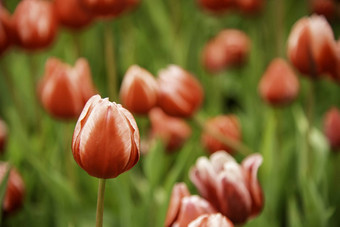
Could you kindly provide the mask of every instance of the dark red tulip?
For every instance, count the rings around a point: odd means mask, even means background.
[[[52,3],[48,1],[40,0],[22,0],[17,6],[13,15],[14,24],[18,39],[18,45],[29,50],[33,50],[47,47],[53,42],[57,32],[58,22]]]
[[[16,169],[12,167],[9,171],[9,167],[10,168],[9,164],[4,162],[0,162],[0,186],[7,172],[10,171],[8,177],[7,186],[2,206],[2,209],[5,215],[9,215],[15,212],[22,207],[24,199],[25,192],[25,188],[24,183],[21,176],[17,171]]]
[[[8,135],[6,123],[2,120],[0,118],[0,154],[4,153],[5,147],[7,140],[7,133]]]
[[[227,218],[219,213],[215,213],[217,214],[205,214],[200,216],[193,221],[189,223],[188,227],[234,227],[233,223]]]
[[[249,13],[253,14],[258,12],[261,11],[264,5],[264,0],[237,0],[238,8],[245,13]]]
[[[216,213],[215,209],[205,200],[197,196],[191,196],[189,191],[184,183],[179,183],[174,186],[172,193],[169,206],[167,214],[165,223],[165,227],[171,227],[175,226],[180,227],[187,227],[190,222],[194,220],[201,215],[205,214],[209,214]]]
[[[54,0],[54,7],[58,18],[60,23],[61,24],[66,27],[73,29],[80,29],[88,25],[92,22],[93,18],[93,15],[80,4],[78,0]]]
[[[13,44],[15,43],[16,39],[14,26],[12,18],[8,11],[2,6],[0,4],[0,55],[9,47]]]
[[[190,136],[191,134],[191,128],[183,119],[169,116],[164,113],[160,108],[154,108],[149,112],[149,116],[151,124],[152,130],[152,137],[160,138],[165,144],[168,151],[172,151],[181,147]]]
[[[324,120],[324,131],[327,138],[331,147],[336,151],[336,150],[340,150],[340,112],[338,108],[334,107],[333,106],[326,114]]]
[[[127,71],[125,75],[121,86],[120,93],[120,99],[123,106],[133,113],[140,114],[147,114],[152,108],[156,106],[157,102],[158,94],[158,86],[156,80],[151,73],[144,69],[136,65],[132,65]]]
[[[158,105],[162,108],[164,112],[171,116],[180,117],[191,117],[200,107],[202,103],[203,99],[203,89],[199,81],[195,77],[185,70],[178,66],[174,65],[170,65],[168,68],[164,69],[159,72],[158,82],[159,88],[159,92]]]
[[[316,78],[322,76],[323,74],[327,74],[337,81],[340,81],[340,73],[337,66],[340,61],[340,55],[337,51],[336,42],[331,28],[326,19],[322,16],[314,15],[310,17],[305,17],[296,22],[292,29],[292,30],[288,39],[288,57],[295,67],[302,73],[312,78]]]
[[[259,213],[263,206],[263,195],[261,187],[257,179],[257,171],[262,162],[262,156],[258,154],[249,155],[240,166],[226,151],[218,151],[210,156],[210,161],[207,157],[202,157],[198,159],[195,166],[190,171],[190,179],[196,186],[201,196],[211,203],[217,210],[231,220],[235,224],[241,224],[246,222],[249,218],[253,217]]]
[[[261,79],[259,85],[259,92],[263,100],[264,100],[270,104],[275,105],[283,105],[288,104],[295,100],[298,94],[299,90],[299,82],[293,70],[286,62],[285,60],[279,58],[275,58],[270,64]]]
[[[312,12],[317,14],[325,16],[326,18],[330,20],[333,19],[336,13],[336,4],[334,0],[312,0],[311,3],[311,8]]]
[[[98,16],[102,16],[107,17],[105,16],[112,17],[116,17],[125,12],[129,10],[135,6],[139,3],[139,0],[79,0],[80,3],[87,9],[93,13]]]
[[[58,59],[54,58],[49,58],[46,63],[44,76],[41,80],[38,87],[38,95],[44,108],[54,117],[64,119],[74,119],[78,118],[87,100],[96,93],[92,81],[90,68],[86,59],[82,58],[77,60],[74,67],[62,62]]]
[[[199,5],[204,9],[211,12],[217,13],[221,13],[235,8],[237,0],[197,0]]]
[[[131,113],[120,105],[105,99],[101,99],[100,95],[95,95],[87,102],[79,118],[74,131],[72,142],[72,150],[74,158],[78,165],[86,171],[89,175],[100,178],[114,178],[132,168],[138,162],[140,155],[140,137],[137,125]]]
[[[210,119],[205,122],[205,127],[207,127],[216,131],[224,136],[237,141],[241,140],[241,129],[239,121],[237,117],[233,115],[221,115]],[[225,150],[230,153],[234,152],[233,151],[233,150],[212,136],[208,133],[204,132],[202,135],[202,141],[204,145],[209,152],[209,153],[213,153],[220,150]]]

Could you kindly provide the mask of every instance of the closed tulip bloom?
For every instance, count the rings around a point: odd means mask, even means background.
[[[103,16],[116,17],[123,13],[123,12],[127,11],[139,3],[139,0],[79,0],[80,3],[87,9],[93,13],[98,16]]]
[[[331,28],[326,19],[322,16],[313,15],[310,17],[305,17],[296,22],[292,29],[288,39],[288,57],[295,67],[302,73],[314,79],[321,76],[323,74],[327,74],[336,80],[340,80],[340,77],[337,64],[339,61],[340,55],[337,51],[336,42]]]
[[[7,10],[0,5],[0,55],[10,46],[12,39],[10,32],[11,28],[11,24],[12,24],[10,16]]]
[[[46,47],[50,45],[53,41],[55,37],[57,32],[58,22],[52,3],[48,1],[40,0],[22,0],[17,6],[13,15],[14,23],[18,38],[19,46],[28,49],[33,50]]]
[[[190,222],[194,220],[201,215],[206,214],[216,213],[216,211],[207,201],[203,199],[198,196],[191,196],[189,191],[184,183],[179,183],[174,186],[171,196],[170,202],[166,218],[165,225],[167,227],[187,227]]]
[[[2,120],[0,118],[0,154],[4,152],[6,143],[7,141],[7,133],[8,135],[6,123]]]
[[[298,94],[299,90],[299,82],[293,70],[283,59],[277,58],[272,61],[265,72],[260,81],[259,86],[259,92],[263,100],[267,102],[272,105],[283,105],[288,104],[295,100]]]
[[[0,185],[2,184],[7,172],[10,171],[8,177],[7,186],[3,201],[2,208],[3,211],[6,216],[15,212],[22,207],[24,199],[25,192],[25,188],[24,183],[21,176],[14,167],[9,170],[10,167],[8,163],[2,162],[0,162]]]
[[[92,22],[93,18],[92,14],[87,10],[80,4],[79,4],[78,0],[54,0],[54,8],[60,23],[61,24],[66,27],[73,29],[80,29],[88,25]]]
[[[140,155],[140,137],[138,127],[131,113],[120,105],[105,99],[101,99],[100,95],[95,95],[87,102],[79,118],[74,131],[72,142],[72,150],[74,158],[78,165],[86,171],[90,175],[99,178],[114,178],[133,167],[138,162]]]
[[[328,20],[333,19],[336,13],[336,4],[334,0],[312,0],[311,3],[311,8],[312,12],[317,14],[325,16]]]
[[[127,71],[125,75],[121,86],[120,95],[120,99],[123,106],[133,113],[140,114],[147,114],[151,108],[155,107],[157,103],[158,91],[158,87],[157,82],[153,75],[146,70],[136,65],[132,65]]]
[[[226,58],[226,53],[220,42],[219,43],[216,39],[212,39],[214,40],[209,41],[205,46],[202,53],[202,58],[204,67],[210,72],[213,73],[217,73],[221,71],[226,68],[226,62],[227,56]]]
[[[234,226],[232,222],[227,218],[219,213],[215,213],[217,214],[205,214],[200,216],[193,221],[189,223],[188,227],[232,227]]]
[[[38,87],[38,95],[42,104],[46,111],[56,118],[65,119],[74,119],[78,118],[82,110],[88,99],[96,93],[92,82],[90,69],[87,60],[82,58],[77,60],[74,67],[62,62],[58,59],[54,58],[49,58],[46,63],[44,76],[41,80]]]
[[[157,137],[161,139],[166,146],[167,151],[172,151],[181,147],[190,136],[191,134],[191,128],[183,119],[169,116],[164,113],[160,108],[153,108],[149,113],[149,117],[151,124],[152,132],[151,130],[152,137]]]
[[[209,128],[216,131],[224,136],[234,140],[239,141],[241,140],[241,129],[240,124],[238,118],[234,115],[221,115],[210,119],[205,122],[205,127]],[[204,132],[202,134],[202,138],[201,138],[204,145],[209,152],[209,153],[213,153],[220,150],[225,150],[230,153],[234,152],[231,148],[222,143],[214,137],[208,133]]]
[[[334,107],[333,106],[326,114],[324,120],[324,131],[326,136],[328,140],[330,145],[335,151],[340,149],[340,112],[338,108]]]
[[[204,94],[203,89],[199,81],[191,74],[180,67],[175,65],[171,65],[164,69],[159,72],[158,82],[159,90],[158,104],[163,110],[163,111],[169,115],[177,117],[191,117],[200,107],[202,103]]]
[[[210,159],[202,157],[197,160],[196,164],[190,171],[190,178],[191,180],[197,188],[202,197],[211,203],[215,207],[217,211],[229,218],[234,224],[241,224],[246,222],[251,217],[253,217],[259,213],[263,206],[263,195],[261,187],[257,179],[257,171],[262,162],[262,156],[258,154],[249,155],[240,166],[226,151],[218,151],[210,156]]]
[[[246,13],[252,13],[250,14],[256,13],[262,10],[262,9],[264,5],[264,0],[238,0],[237,3],[240,10]]]
[[[197,0],[199,5],[204,9],[211,12],[216,13],[220,13],[224,12],[228,10],[234,9],[236,5],[236,0]]]

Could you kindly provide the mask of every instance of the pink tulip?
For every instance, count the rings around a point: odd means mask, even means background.
[[[188,227],[232,227],[234,226],[232,222],[227,218],[219,213],[215,214],[205,214],[200,216],[193,221],[189,223]]]

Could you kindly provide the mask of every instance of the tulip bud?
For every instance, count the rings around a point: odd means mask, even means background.
[[[205,200],[197,196],[191,196],[189,191],[184,183],[179,183],[174,186],[172,193],[168,210],[165,223],[166,227],[176,226],[181,227],[187,227],[189,223],[201,215],[206,214],[216,213],[215,209]]]
[[[77,60],[73,69],[70,65],[66,64],[55,58],[49,58],[46,63],[44,76],[41,80],[38,87],[38,94],[44,109],[56,118],[67,119],[73,119],[79,117],[80,114],[87,100],[96,93],[92,82],[90,69],[87,60],[82,58]]]
[[[11,38],[9,33],[10,31],[10,27],[11,21],[10,16],[6,9],[4,8],[0,5],[0,55],[10,46],[11,42]]]
[[[87,9],[93,13],[98,16],[103,16],[116,17],[123,13],[123,12],[127,11],[139,3],[139,0],[113,0],[109,1],[105,0],[79,0],[80,3]]]
[[[146,70],[136,65],[134,65],[129,68],[124,77],[121,87],[120,94],[120,98],[123,106],[133,113],[142,114],[147,114],[151,108],[152,108],[157,104],[158,88],[157,82],[155,78]]]
[[[236,5],[236,0],[197,0],[199,5],[204,9],[211,12],[217,13],[221,13],[225,11],[234,9]]]
[[[257,179],[257,172],[258,168],[262,162],[262,158],[260,155],[256,154],[248,156],[242,165],[237,164],[233,157],[224,151],[218,151],[210,156],[210,160],[205,157],[202,157],[197,160],[196,164],[190,171],[189,175],[191,180],[197,188],[202,197],[208,201],[221,213],[230,219],[235,224],[240,224],[246,222],[251,217],[258,214],[263,206],[263,201],[262,190]]]
[[[163,111],[169,115],[177,117],[191,117],[200,107],[203,100],[203,89],[199,81],[191,74],[180,67],[175,65],[171,65],[164,69],[159,72],[158,82],[159,88],[159,93],[158,104],[163,110]]]
[[[152,137],[159,137],[163,142],[165,144],[168,151],[172,151],[181,147],[184,143],[191,135],[191,129],[187,123],[183,119],[169,116],[164,113],[160,108],[153,108],[149,113],[149,117],[151,122],[152,132]]]
[[[215,214],[209,214],[202,215],[197,218],[188,225],[188,227],[232,227],[234,226],[232,222],[227,218],[219,213]]]
[[[264,0],[238,0],[237,2],[239,9],[245,13],[252,13],[250,14],[256,13],[262,10],[262,9],[264,5]]]
[[[102,99],[98,94],[89,99],[82,112],[75,127],[72,142],[72,150],[74,158],[78,165],[86,171],[89,175],[100,178],[114,178],[133,167],[138,162],[140,154],[140,137],[138,127],[131,113],[118,104],[111,102],[107,99]]]
[[[6,123],[2,120],[0,118],[0,154],[4,153],[5,147],[7,140],[7,128]]]
[[[299,82],[296,75],[289,65],[283,59],[277,58],[272,61],[265,72],[260,81],[259,86],[259,92],[263,100],[264,100],[270,104],[275,105],[283,105],[288,104],[295,100],[298,94],[299,90]]]
[[[54,0],[54,7],[58,18],[60,23],[66,27],[73,29],[80,29],[88,25],[92,22],[93,17],[90,12],[89,12],[80,4],[79,4],[78,0]]]
[[[340,80],[340,73],[338,69],[337,63],[340,62],[340,55],[337,51],[336,43],[334,39],[333,31],[325,18],[321,16],[313,15],[314,16],[301,18],[293,27],[288,39],[288,52],[287,54],[290,60],[297,69],[302,73],[312,78],[320,77],[323,74],[329,74],[334,80]]]
[[[48,1],[40,0],[22,0],[17,6],[13,15],[14,24],[18,38],[19,45],[24,48],[33,50],[46,47],[50,45],[53,41],[56,35],[58,23],[57,19],[52,3]]]
[[[203,63],[204,67],[210,72],[215,73],[222,71],[226,66],[226,53],[224,49],[216,39],[213,39],[206,44],[202,53]]]
[[[335,4],[334,0],[312,0],[311,5],[311,11],[314,13],[325,16],[328,20],[329,20],[333,19],[336,13],[336,2]]]
[[[1,185],[7,172],[10,171],[8,177],[7,186],[3,201],[2,208],[5,215],[7,215],[11,214],[15,212],[22,206],[24,198],[25,190],[24,183],[21,176],[14,167],[9,170],[9,164],[4,162],[0,162],[0,185]]]
[[[239,141],[241,140],[241,129],[239,121],[237,117],[233,115],[222,115],[210,119],[205,122],[205,127],[210,128],[220,133],[224,136],[234,140]],[[231,148],[222,143],[214,137],[209,134],[205,132],[204,131],[201,138],[204,145],[209,152],[209,153],[213,153],[220,150],[225,150],[230,153],[232,153],[233,152]]]
[[[340,112],[338,108],[334,107],[333,106],[326,114],[324,120],[324,131],[326,136],[328,140],[330,145],[335,151],[340,149]]]

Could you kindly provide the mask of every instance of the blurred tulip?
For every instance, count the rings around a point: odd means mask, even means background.
[[[8,135],[6,123],[2,120],[0,118],[0,154],[4,153],[5,147],[7,140],[7,133]]]
[[[6,191],[5,193],[3,202],[2,207],[4,214],[7,215],[11,214],[15,212],[20,208],[22,207],[24,199],[25,189],[24,183],[21,176],[17,171],[15,168],[11,168],[9,174],[8,178]],[[0,162],[0,185],[1,185],[7,172],[8,172],[10,167],[8,163],[2,162]]]
[[[146,70],[136,65],[132,65],[127,71],[122,82],[120,93],[120,98],[123,106],[133,113],[140,114],[147,114],[151,108],[155,107],[157,103],[158,89],[157,82],[153,75]]]
[[[264,0],[238,0],[237,3],[240,10],[246,13],[250,13],[253,14],[258,12],[261,11],[264,5]]]
[[[38,87],[38,95],[45,110],[55,117],[63,119],[74,119],[78,117],[88,99],[96,93],[92,81],[90,68],[86,59],[82,58],[77,60],[74,67],[62,62],[58,59],[54,58],[49,58],[46,63],[44,76],[41,80]]]
[[[102,16],[107,17],[105,16],[112,17],[116,17],[125,12],[129,10],[135,6],[139,3],[139,0],[79,0],[80,3],[87,9],[93,13],[98,16]]]
[[[336,42],[335,43],[333,32],[330,26],[323,16],[314,15],[310,17],[305,17],[296,22],[292,29],[288,39],[288,57],[295,67],[302,73],[312,78],[319,77],[323,74],[329,74],[334,80],[340,81],[340,73],[337,65],[340,60],[340,55],[337,51]]]
[[[22,0],[17,6],[13,15],[14,24],[18,38],[18,45],[24,48],[32,50],[48,47],[53,41],[55,37],[57,32],[58,22],[52,3],[48,1],[40,0]]]
[[[234,226],[232,222],[227,218],[219,213],[215,214],[205,214],[200,216],[193,221],[189,223],[188,227],[232,227]]]
[[[340,148],[340,112],[338,108],[334,107],[333,106],[326,114],[324,120],[324,131],[327,138],[331,147],[335,150],[339,150]]]
[[[203,89],[199,81],[191,74],[180,67],[175,65],[171,65],[167,68],[162,70],[159,73],[158,81],[159,91],[158,105],[163,109],[163,111],[169,115],[177,117],[191,117],[200,107],[202,103],[203,99]]]
[[[294,72],[291,68],[286,62],[285,60],[279,58],[275,58],[270,64],[261,79],[259,85],[259,92],[263,100],[264,100],[270,104],[275,105],[283,105],[288,104],[295,100],[298,94],[299,90],[299,82]]]
[[[9,47],[12,42],[12,38],[10,33],[13,28],[12,21],[10,15],[7,10],[0,5],[0,55]]]
[[[236,1],[238,0],[197,0],[199,5],[204,9],[215,13],[221,13],[228,10],[234,9],[236,5]]]
[[[172,151],[181,147],[190,136],[191,134],[191,129],[187,123],[183,119],[169,116],[164,113],[160,108],[153,108],[149,113],[150,120],[152,129],[152,137],[158,137],[165,143],[167,151]]]
[[[234,115],[221,115],[210,119],[205,122],[205,127],[209,127],[217,131],[223,135],[224,136],[234,140],[239,141],[241,140],[241,129],[240,124],[238,118]],[[209,153],[213,153],[220,150],[225,150],[230,153],[233,153],[232,149],[227,146],[221,142],[211,135],[205,132],[203,132],[202,137],[202,141],[204,145],[209,152]]]
[[[191,180],[197,188],[202,197],[208,201],[221,213],[230,219],[235,224],[240,224],[246,222],[249,218],[258,214],[261,210],[263,206],[263,195],[261,187],[257,179],[257,171],[262,162],[262,156],[258,154],[254,154],[247,157],[240,166],[226,151],[218,151],[210,156],[210,160],[205,157],[202,157],[197,160],[196,164],[190,171],[189,175]]]
[[[216,39],[212,39],[214,40],[209,41],[205,46],[202,53],[202,59],[204,67],[210,72],[215,73],[222,71],[226,66],[226,53],[220,42],[219,43]]]
[[[54,0],[54,7],[58,18],[60,23],[66,27],[73,29],[80,29],[88,25],[92,22],[93,17],[91,13],[84,8],[83,7],[79,2],[78,0]]]
[[[311,3],[311,8],[312,12],[317,14],[325,16],[328,20],[333,19],[336,13],[336,4],[334,0],[312,0]]]
[[[174,185],[170,200],[170,205],[169,203],[168,211],[166,216],[165,227],[187,227],[190,222],[194,220],[198,217],[203,214],[209,214],[216,213],[215,209],[205,200],[197,196],[191,196],[189,191],[184,183],[178,183]]]
[[[82,112],[75,127],[72,142],[72,150],[74,158],[78,165],[86,171],[89,175],[100,178],[114,178],[133,167],[138,162],[140,154],[140,137],[137,125],[131,113],[118,104],[111,102],[106,98],[102,99],[98,94],[89,99]]]

